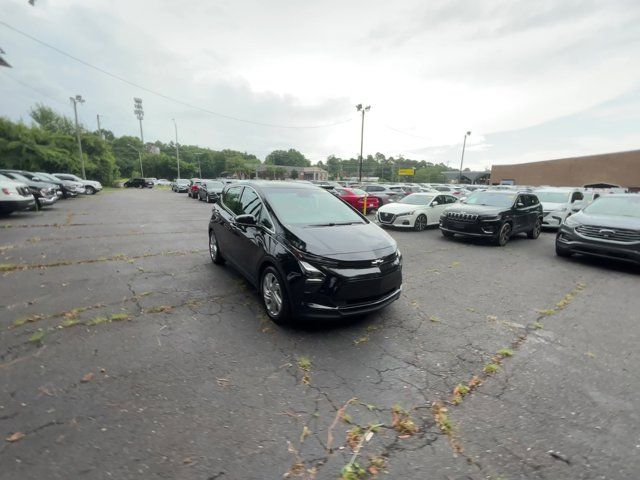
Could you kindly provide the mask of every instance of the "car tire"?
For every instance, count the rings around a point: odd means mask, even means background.
[[[540,236],[542,225],[541,219],[539,218],[538,218],[535,223],[531,231],[527,232],[527,237],[530,239],[536,239]]]
[[[453,238],[455,234],[451,232],[443,230],[441,230],[442,235],[446,238]]]
[[[512,228],[510,223],[505,222],[501,227],[495,240],[496,245],[501,247],[505,246],[508,242],[511,236],[512,232]]]
[[[210,257],[213,263],[219,265],[224,264],[224,259],[222,256],[216,236],[212,229],[209,233],[209,251]]]
[[[267,266],[262,273],[260,280],[259,289],[265,311],[271,320],[280,325],[288,323],[291,316],[287,293],[284,284],[277,270],[272,266]]]
[[[91,186],[87,186],[85,190],[85,193],[88,195],[94,195],[96,192],[95,188]]]
[[[570,250],[564,247],[560,246],[558,242],[556,241],[555,247],[556,255],[560,257],[567,258],[572,256],[573,252]]]
[[[415,231],[422,231],[426,229],[428,224],[427,216],[423,214],[419,214],[414,223],[414,227],[413,227]]]

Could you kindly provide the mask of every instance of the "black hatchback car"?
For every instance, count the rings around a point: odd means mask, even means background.
[[[274,182],[248,181],[227,185],[220,198],[214,205],[209,227],[209,248],[212,261],[219,264],[228,261],[258,288],[267,313],[273,321],[280,323],[300,317],[321,318],[337,318],[368,313],[383,308],[399,298],[402,286],[402,258],[395,241],[383,230],[329,192],[314,185],[295,182]]]
[[[569,257],[573,253],[619,260],[640,264],[640,195],[634,194],[611,194],[599,198],[576,214],[569,216],[561,226],[556,238],[556,255],[563,257]]]
[[[514,234],[526,233],[529,238],[534,239],[540,236],[543,214],[543,209],[537,197],[529,192],[501,191],[483,191],[473,193],[462,203],[456,204],[446,209],[440,217],[440,229],[444,237],[452,237],[456,234],[467,236],[486,238],[503,247]]]

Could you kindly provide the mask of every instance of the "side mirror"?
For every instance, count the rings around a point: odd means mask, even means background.
[[[516,205],[517,208],[523,208],[525,207],[524,203],[520,202],[519,201]]]
[[[439,205],[439,202],[435,201],[433,202],[432,202],[431,206],[434,207]]]
[[[240,225],[247,226],[255,226],[256,224],[256,219],[253,215],[249,214],[242,214],[244,215],[239,215],[235,218],[235,222]]]

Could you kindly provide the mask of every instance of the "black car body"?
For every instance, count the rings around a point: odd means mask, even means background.
[[[446,209],[440,217],[440,229],[445,237],[451,237],[457,234],[465,236],[485,238],[493,241],[498,245],[503,246],[507,243],[510,237],[519,233],[526,233],[531,238],[538,238],[541,228],[543,212],[541,204],[534,194],[527,192],[482,191],[473,193],[462,203],[456,204]]]
[[[599,198],[576,214],[569,216],[561,226],[556,237],[556,252],[558,256],[568,257],[574,253],[619,260],[640,264],[640,194],[613,194]]]
[[[17,172],[11,171],[0,170],[0,174],[1,174],[12,180],[20,182],[26,185],[35,198],[36,205],[39,209],[44,206],[52,205],[58,201],[59,197],[56,193],[59,188],[55,185],[50,183],[46,183],[38,181],[34,181]]]
[[[124,183],[124,188],[154,188],[154,183],[151,179],[143,178],[133,178]]]
[[[220,199],[214,206],[209,226],[210,252],[212,260],[217,264],[227,260],[252,283],[259,288],[267,314],[276,322],[282,322],[294,317],[335,318],[368,313],[387,306],[400,296],[402,283],[402,258],[395,241],[384,231],[327,191],[312,185],[299,182],[271,182],[247,181],[226,186]],[[277,311],[271,307],[279,298],[282,310]]]
[[[216,201],[222,192],[225,185],[222,181],[212,180],[204,180],[203,183],[198,190],[198,199],[201,201],[205,201],[209,203]]]

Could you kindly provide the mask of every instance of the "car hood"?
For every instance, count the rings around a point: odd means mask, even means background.
[[[85,180],[80,184],[88,185],[96,187],[98,187],[102,184],[100,182],[96,181],[89,180]]]
[[[396,214],[413,211],[417,209],[423,209],[426,207],[423,205],[415,205],[399,203],[390,203],[379,208],[379,212],[386,213]]]
[[[342,261],[350,261],[371,260],[392,254],[397,248],[395,240],[381,228],[371,222],[366,224],[344,225],[320,227],[303,227],[287,226],[285,236],[286,241],[297,249],[310,254]]]
[[[637,218],[625,216],[599,215],[591,215],[582,211],[570,217],[572,219],[582,224],[608,228],[619,228],[636,230],[640,231],[640,218]]]
[[[466,204],[458,203],[446,208],[445,212],[454,212],[467,213],[477,215],[496,215],[509,208],[507,207],[499,207],[479,205],[472,205]]]
[[[543,211],[555,211],[559,210],[568,206],[567,203],[543,202],[541,202],[542,208],[543,206]]]

